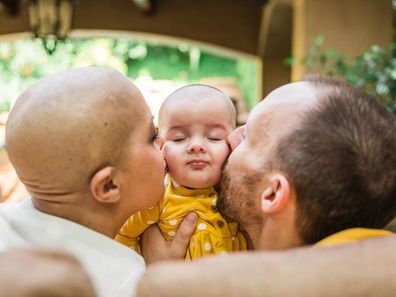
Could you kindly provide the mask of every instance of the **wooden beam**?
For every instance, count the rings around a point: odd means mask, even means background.
[[[21,5],[21,1],[19,0],[0,0],[0,8],[3,7],[8,14],[12,16],[16,16],[20,13]]]

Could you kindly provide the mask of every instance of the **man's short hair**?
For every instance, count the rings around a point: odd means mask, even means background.
[[[297,200],[297,214],[296,225],[301,239],[308,244],[314,243],[336,232],[352,227],[383,228],[396,215],[396,117],[383,106],[373,97],[343,82],[323,77],[316,77],[308,80],[314,88],[318,101],[315,106],[304,114],[298,128],[283,138],[277,149],[275,158],[281,170],[287,174],[296,190]]]

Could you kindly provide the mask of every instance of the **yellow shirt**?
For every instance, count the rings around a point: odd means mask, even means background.
[[[314,247],[329,246],[351,243],[366,239],[393,235],[393,233],[385,230],[376,229],[360,228],[350,228],[352,229],[347,229],[336,233],[329,236],[316,243]]]
[[[227,253],[229,252],[246,250],[246,242],[244,237],[238,230],[238,225],[234,222],[227,222],[216,209],[217,194],[213,187],[204,189],[189,189],[181,186],[175,187],[170,180],[166,188],[164,196],[157,205],[149,209],[136,213],[127,221],[118,234],[115,239],[120,242],[138,251],[139,249],[138,238],[149,225],[157,223],[164,236],[168,241],[173,239],[182,220],[190,212],[195,212],[198,216],[198,220],[196,229],[191,239],[186,255],[185,259],[188,260],[199,258],[206,255]]]

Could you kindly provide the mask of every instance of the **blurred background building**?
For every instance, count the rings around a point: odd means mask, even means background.
[[[394,3],[390,0],[204,0],[197,1],[173,0],[0,0],[0,200],[10,200],[25,194],[7,160],[4,143],[4,125],[9,110],[20,93],[33,82],[43,76],[66,68],[87,65],[101,65],[115,68],[136,82],[155,115],[164,98],[175,89],[188,83],[199,82],[213,85],[221,89],[231,97],[238,111],[238,123],[243,125],[250,109],[270,91],[285,83],[303,78],[304,74],[313,71],[342,76],[356,85],[378,94],[391,109],[395,107],[396,79],[396,63],[393,44],[394,36]]]

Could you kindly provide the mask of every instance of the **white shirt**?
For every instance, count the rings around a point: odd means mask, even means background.
[[[42,213],[33,206],[31,199],[27,198],[21,202],[0,204],[0,251],[19,246],[34,245],[63,249],[74,255],[82,264],[90,276],[98,297],[119,297],[134,296],[137,283],[145,268],[144,259],[132,250],[120,244],[106,236],[76,223],[54,216]]]

